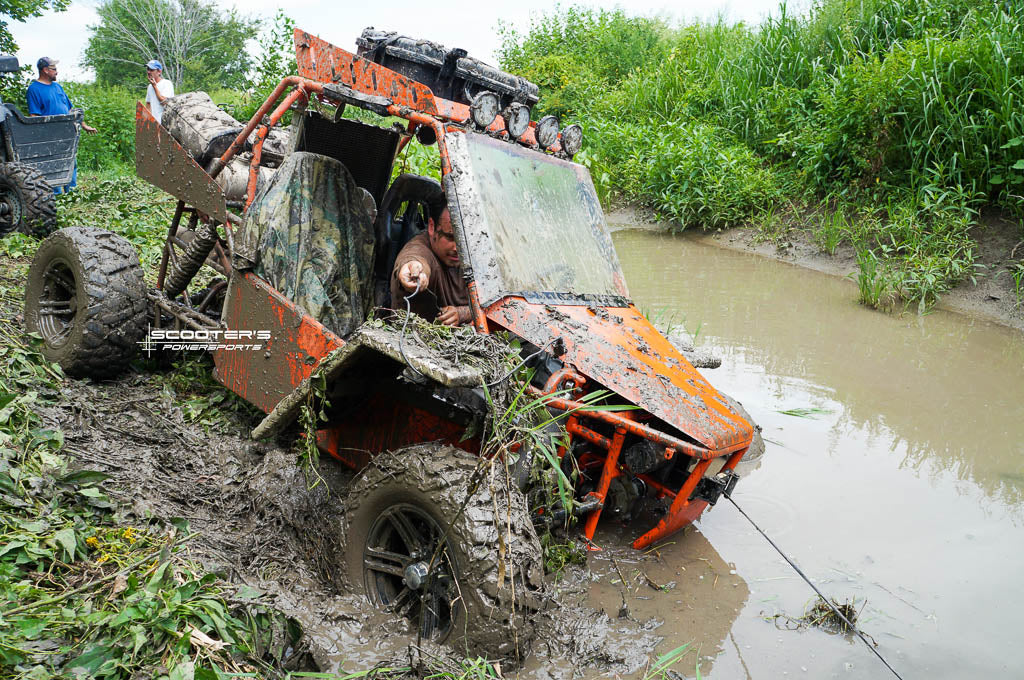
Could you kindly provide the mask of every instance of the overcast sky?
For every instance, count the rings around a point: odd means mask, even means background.
[[[330,2],[323,0],[290,0],[284,5],[298,26],[346,49],[354,50],[356,38],[364,27],[370,26],[418,38],[428,38],[447,46],[467,48],[470,55],[495,64],[494,51],[500,45],[497,30],[500,20],[519,29],[528,29],[531,17],[555,7],[554,2],[539,0],[513,0],[509,2],[467,2],[451,0],[346,0]],[[10,28],[20,48],[18,55],[20,62],[34,65],[41,55],[60,60],[61,79],[91,80],[92,74],[78,66],[89,34],[88,26],[97,23],[96,0],[74,0],[67,12],[51,13],[24,23],[10,21]],[[674,3],[655,0],[612,1],[608,0],[590,0],[577,4],[610,9],[618,6],[631,15],[660,15],[674,22],[693,18],[710,19],[722,12],[731,21],[759,22],[767,13],[776,11],[779,0],[680,0]],[[247,14],[270,17],[283,5],[279,0],[215,0],[222,7],[235,7]],[[144,74],[140,72],[140,84],[144,82]]]

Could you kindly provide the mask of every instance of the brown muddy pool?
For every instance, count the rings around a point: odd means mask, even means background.
[[[704,372],[712,384],[739,399],[763,427],[768,450],[758,466],[744,475],[733,497],[825,593],[843,602],[855,598],[862,629],[876,639],[879,650],[904,678],[1024,678],[1024,334],[990,323],[940,311],[925,316],[881,314],[857,305],[854,283],[756,256],[647,231],[619,230],[613,235],[633,299],[649,315],[684,324],[701,346],[715,349],[724,360],[721,368]],[[624,551],[593,555],[590,567],[607,577],[594,582],[588,602],[614,616],[622,603],[622,589],[613,584],[617,570],[643,569],[659,585],[675,581],[669,590],[630,591],[631,616],[662,619],[660,654],[688,641],[699,647],[675,668],[693,678],[698,658],[703,678],[894,678],[859,640],[812,630],[789,630],[771,615],[801,616],[814,594],[727,501],[722,501],[694,527],[633,567]]]

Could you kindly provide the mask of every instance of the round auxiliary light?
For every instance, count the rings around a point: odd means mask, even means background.
[[[581,126],[577,124],[573,124],[561,131],[561,142],[562,150],[570,156],[574,156],[581,149],[583,133]]]
[[[494,121],[498,113],[500,103],[498,95],[489,91],[480,92],[474,99],[470,107],[471,116],[474,123],[478,128],[485,129]]]
[[[556,143],[558,136],[558,121],[556,117],[551,114],[540,119],[536,126],[535,133],[538,144],[544,148],[548,148],[552,146]]]
[[[525,133],[529,126],[531,112],[529,107],[517,102],[513,102],[503,111],[502,116],[505,122],[506,129],[512,139],[517,139]]]

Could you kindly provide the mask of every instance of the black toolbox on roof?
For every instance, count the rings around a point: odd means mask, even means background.
[[[490,91],[499,95],[502,109],[514,101],[533,107],[538,101],[539,87],[524,78],[510,74],[468,56],[465,50],[457,48],[447,49],[442,45],[430,41],[413,39],[390,32],[379,31],[371,27],[365,29],[357,40],[357,54],[420,83],[427,85],[435,95],[449,100],[467,104],[481,91]]]

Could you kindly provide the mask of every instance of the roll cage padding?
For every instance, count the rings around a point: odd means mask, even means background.
[[[386,193],[379,207],[375,228],[377,239],[377,256],[375,270],[375,278],[377,282],[377,306],[391,308],[390,283],[391,272],[401,248],[412,238],[426,228],[430,203],[444,197],[440,183],[428,177],[407,173],[397,177]]]

